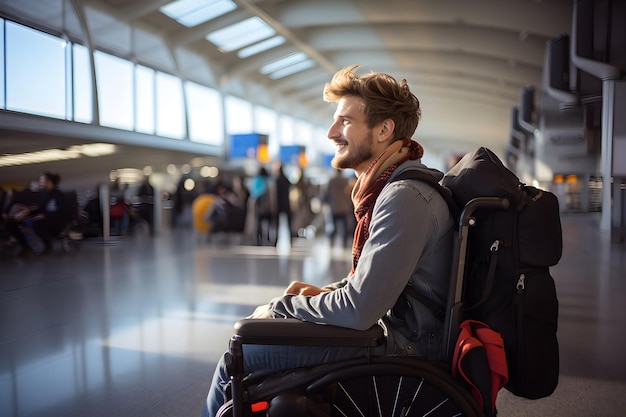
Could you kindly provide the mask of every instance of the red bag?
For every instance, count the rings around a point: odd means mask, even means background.
[[[473,320],[466,320],[460,324],[460,333],[455,348],[452,365],[452,375],[456,377],[458,373],[469,386],[474,397],[487,416],[495,415],[495,405],[498,392],[508,382],[508,371],[503,339],[500,334],[481,322]]]

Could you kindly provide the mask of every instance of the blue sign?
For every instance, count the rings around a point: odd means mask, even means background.
[[[246,158],[250,158],[254,159],[258,157],[258,154],[260,145],[267,145],[268,141],[268,136],[257,133],[251,133],[247,134],[237,134],[231,135],[231,143],[229,156],[231,159]]]
[[[285,164],[289,164],[300,165],[300,157],[304,154],[305,150],[304,146],[300,145],[280,145],[280,162]]]

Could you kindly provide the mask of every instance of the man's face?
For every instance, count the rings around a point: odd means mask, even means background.
[[[364,172],[373,160],[374,156],[373,150],[374,142],[373,131],[368,127],[365,116],[362,110],[362,99],[352,96],[344,96],[338,102],[337,108],[334,115],[334,121],[328,131],[327,138],[335,142],[336,148],[335,155],[332,161],[333,167],[340,169],[353,168],[357,174]]]

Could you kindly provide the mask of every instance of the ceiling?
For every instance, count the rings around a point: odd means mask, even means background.
[[[184,26],[159,11],[169,0],[0,0],[0,14],[51,32],[174,74],[268,106],[324,127],[329,124],[333,109],[320,98],[323,86],[339,68],[360,63],[362,72],[381,71],[407,80],[422,105],[422,120],[414,138],[436,155],[451,151],[467,151],[477,146],[487,146],[502,154],[509,140],[511,108],[519,103],[522,87],[532,85],[540,92],[546,41],[571,29],[573,0],[420,0],[235,0],[236,9],[215,19],[193,27]],[[244,59],[238,57],[236,51],[224,52],[204,38],[209,33],[256,14],[287,40],[283,45]],[[281,79],[273,79],[258,72],[261,66],[291,52],[304,52],[315,62],[312,68]],[[6,153],[5,143],[16,138],[0,128],[0,153]],[[110,163],[99,166],[95,158],[85,169],[110,169]],[[202,149],[186,149],[180,156],[186,157]],[[165,149],[162,156],[171,156],[176,150]],[[149,152],[156,158],[161,151],[156,147]],[[55,133],[56,140],[62,141],[63,133]],[[132,145],[127,151],[134,156]]]

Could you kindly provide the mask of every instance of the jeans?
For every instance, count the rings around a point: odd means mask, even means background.
[[[310,347],[246,345],[243,347],[244,359],[244,372],[248,374],[255,371],[265,370],[278,372],[289,369],[312,366],[324,363],[331,363],[366,356],[368,352],[367,348]],[[225,401],[224,389],[229,380],[224,361],[223,355],[217,365],[208,395],[202,417],[214,417],[219,409]],[[385,350],[384,345],[373,350],[369,350],[370,354],[383,354]]]

